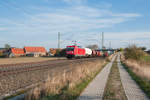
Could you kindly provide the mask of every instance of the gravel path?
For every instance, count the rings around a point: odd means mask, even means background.
[[[120,75],[124,90],[125,90],[125,93],[128,99],[129,100],[149,100],[144,93],[135,82],[133,79],[132,81],[132,79],[123,67],[120,62],[120,55],[118,55],[118,60],[117,58],[118,63],[118,67],[120,72]]]
[[[104,68],[96,77],[88,86],[83,92],[78,99],[79,100],[102,100],[105,87],[105,86],[107,82],[108,76],[110,72],[110,70],[114,61],[116,57],[117,56],[114,56],[111,62],[104,67]]]

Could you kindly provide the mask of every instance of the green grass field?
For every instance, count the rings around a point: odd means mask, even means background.
[[[143,59],[145,61],[150,61],[150,55],[146,56],[144,56]]]

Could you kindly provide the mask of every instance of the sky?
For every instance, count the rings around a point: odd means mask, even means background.
[[[43,46],[48,49],[49,48],[57,48],[57,41],[58,31],[61,35],[61,47],[63,48],[74,43],[71,41],[77,41],[77,44],[84,47],[88,45],[97,44],[101,47],[101,37],[102,39],[101,33],[104,32],[104,46],[109,47],[111,42],[111,48],[116,48],[125,47],[132,44],[136,44],[138,46],[144,46],[150,49],[150,11],[149,13],[150,8],[149,3],[150,5],[150,0],[0,0],[0,47],[4,47],[4,44],[9,44],[14,47],[18,47],[21,48],[25,46]]]

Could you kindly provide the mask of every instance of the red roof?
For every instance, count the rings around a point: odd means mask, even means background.
[[[43,47],[24,47],[25,51],[28,52],[33,52],[31,53],[35,52],[46,53],[46,49]]]
[[[14,54],[25,54],[24,50],[21,48],[11,48],[11,52]]]

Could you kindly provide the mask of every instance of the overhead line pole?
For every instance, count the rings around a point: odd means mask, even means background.
[[[104,47],[104,32],[102,32],[102,50]]]
[[[60,49],[60,32],[58,32],[58,49]]]
[[[111,40],[109,43],[109,47],[111,50]]]

